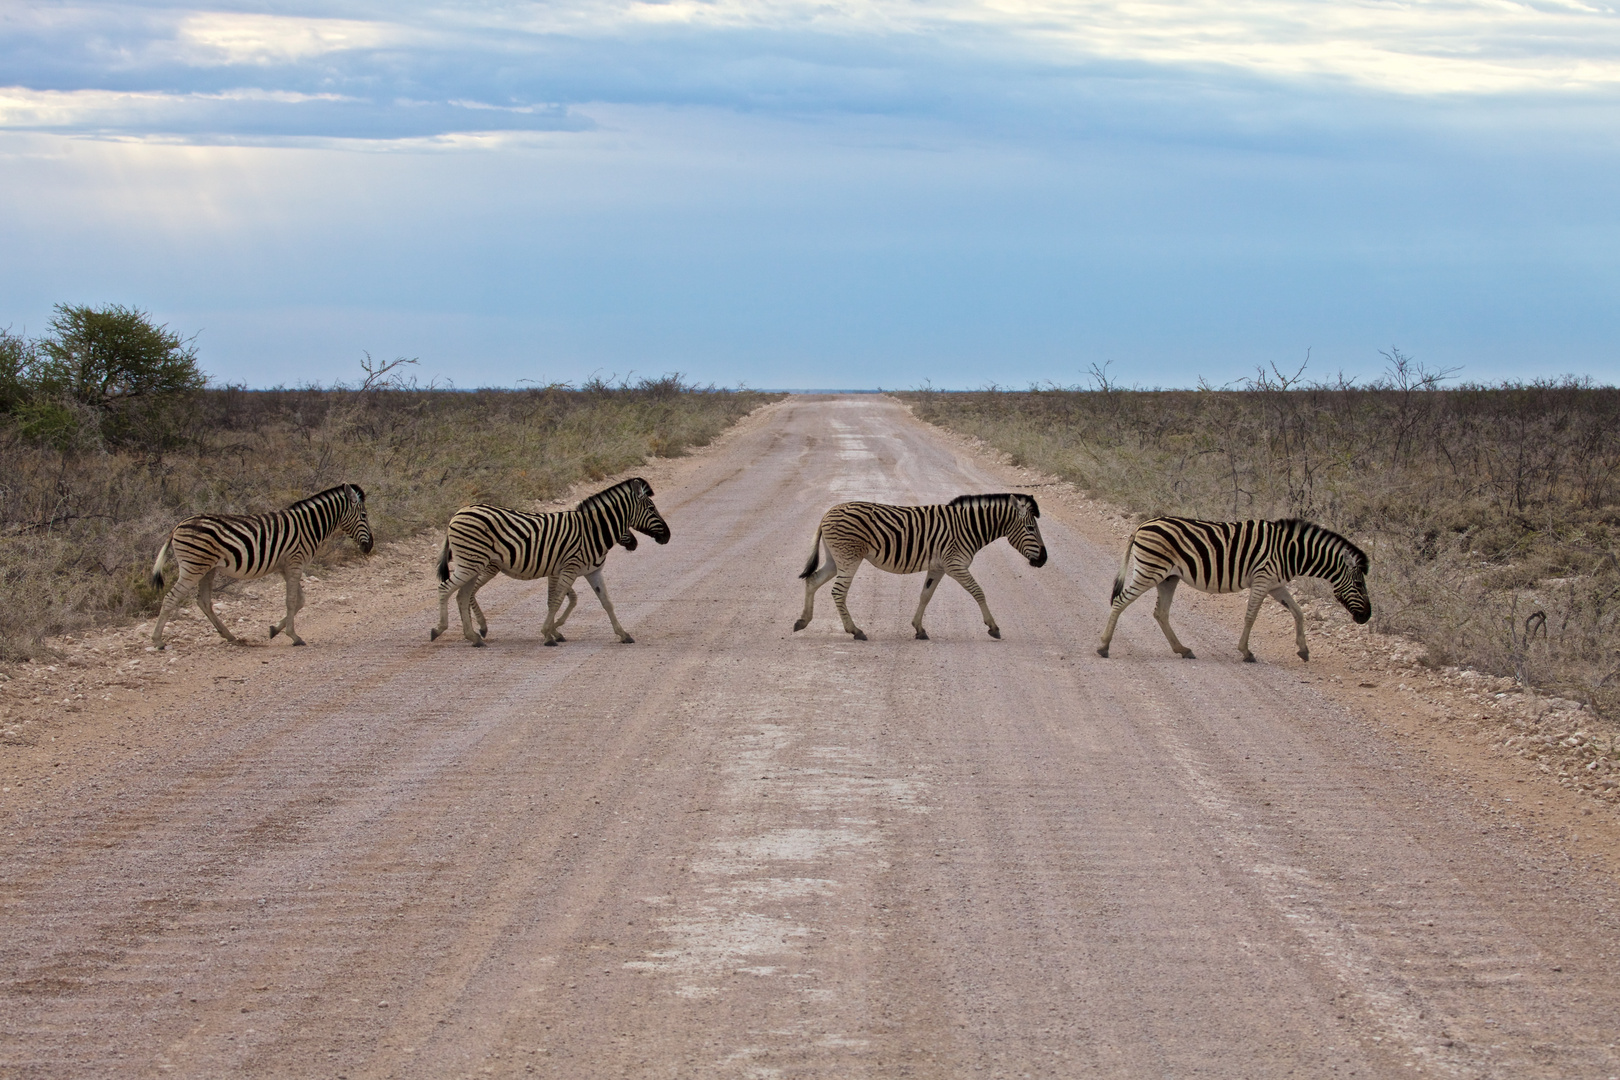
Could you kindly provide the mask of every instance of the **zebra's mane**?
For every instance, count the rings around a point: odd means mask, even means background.
[[[334,498],[344,500],[345,489],[351,489],[362,503],[365,498],[364,492],[358,485],[350,484],[343,484],[325,490],[300,500],[285,508],[290,510],[328,501]]]
[[[1296,535],[1313,534],[1324,537],[1339,546],[1348,557],[1352,559],[1360,573],[1364,575],[1368,573],[1370,564],[1369,558],[1359,547],[1343,536],[1315,523],[1302,519],[1290,518],[1277,520],[1277,525]]]
[[[953,506],[997,506],[1021,502],[1027,502],[1033,516],[1039,518],[1040,512],[1038,504],[1033,496],[1020,493],[994,493],[990,494],[971,494],[958,496],[946,505]]]
[[[638,494],[650,496],[654,493],[649,484],[644,478],[636,477],[621,482],[585,498],[576,506],[576,511],[582,512],[614,501],[622,494]]]

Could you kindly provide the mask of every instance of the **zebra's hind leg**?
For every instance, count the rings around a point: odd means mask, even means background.
[[[1133,578],[1129,587],[1123,588],[1114,596],[1109,616],[1097,650],[1098,655],[1104,658],[1108,658],[1112,639],[1115,632],[1118,620],[1123,611],[1145,592],[1146,586],[1138,584]]]
[[[483,570],[474,581],[471,587],[468,604],[470,611],[476,620],[479,636],[486,644],[489,636],[486,619],[476,597],[478,591],[499,573],[499,568],[491,564]]]
[[[801,617],[793,624],[793,630],[796,632],[808,626],[813,617],[813,608],[815,593],[830,580],[838,574],[838,566],[835,560],[829,557],[824,564],[806,579],[806,589],[805,604]]]
[[[929,640],[929,636],[922,624],[923,615],[938,585],[945,575],[941,567],[929,567],[926,572],[925,582],[912,624],[916,633],[916,640]]]
[[[217,570],[217,566],[202,577],[198,585],[197,602],[200,608],[207,616],[221,636],[230,643],[240,644],[239,640],[227,629],[214,610],[212,600],[212,586]]]
[[[1173,651],[1185,659],[1195,659],[1192,650],[1181,643],[1171,627],[1169,620],[1169,612],[1173,597],[1180,579],[1176,577],[1169,577],[1159,583],[1157,587],[1158,596],[1154,611],[1154,617],[1161,627]]]
[[[278,633],[285,632],[295,647],[305,645],[304,640],[296,634],[295,625],[296,613],[305,605],[301,585],[301,564],[283,569],[282,574],[284,578],[286,591],[286,615],[281,622],[271,626],[269,633],[269,638],[274,638]]]
[[[166,648],[163,638],[163,630],[166,623],[182,605],[187,594],[194,583],[187,579],[183,565],[180,570],[180,576],[163,600],[153,629],[152,640],[154,648],[161,651]]]
[[[961,585],[977,602],[987,631],[992,638],[999,639],[1001,635],[999,628],[989,609],[982,589],[965,566],[953,567],[947,566],[946,573]]]
[[[634,643],[634,639],[620,624],[616,617],[615,611],[606,591],[602,570],[599,568],[585,575],[588,582],[592,587],[608,616],[611,624],[621,643],[627,644]],[[569,594],[572,599],[574,594],[571,588]],[[571,601],[570,610],[574,607]],[[562,619],[558,623],[559,627]]]
[[[855,640],[867,641],[867,636],[853,621],[847,608],[847,596],[855,573],[861,564],[861,559],[849,559],[849,569],[837,572],[837,579],[833,585],[832,592],[835,605],[841,617],[845,631],[851,634]]]
[[[1305,635],[1303,612],[1285,587],[1279,585],[1271,591],[1269,595],[1283,605],[1293,614],[1295,622],[1297,654],[1304,661],[1309,661],[1309,650]]]

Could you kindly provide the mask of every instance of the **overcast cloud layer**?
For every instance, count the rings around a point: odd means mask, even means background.
[[[135,303],[198,339],[205,366],[220,380],[262,385],[351,378],[361,354],[421,356],[421,374],[471,386],[677,370],[703,381],[771,386],[966,386],[1080,381],[1092,362],[1146,386],[1237,378],[1263,363],[1374,375],[1391,345],[1476,379],[1619,375],[1620,14],[1608,3],[794,3],[321,4],[295,5],[0,4],[0,197],[16,211],[0,216],[0,325],[41,332],[54,302]]]

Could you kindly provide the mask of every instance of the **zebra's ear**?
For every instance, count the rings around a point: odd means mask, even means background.
[[[1040,510],[1036,499],[1032,496],[1025,494],[1020,494],[1016,497],[1027,503],[1029,509],[1033,517],[1040,518]]]
[[[359,501],[363,503],[366,497],[362,488],[359,485],[351,484],[348,485],[355,494]]]
[[[643,478],[637,478],[637,479],[644,490],[644,494],[650,497],[654,495],[655,493],[650,484]]]

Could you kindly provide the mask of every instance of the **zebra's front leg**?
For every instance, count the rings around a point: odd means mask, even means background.
[[[295,628],[295,616],[304,604],[301,583],[301,565],[284,568],[282,574],[284,578],[286,593],[286,615],[283,620],[270,628],[269,637],[274,638],[278,633],[285,632],[295,646],[302,646],[306,643],[297,635]]]
[[[224,639],[233,644],[241,643],[225,626],[214,611],[212,600],[212,585],[217,570],[217,566],[202,577],[198,585],[197,603]]]
[[[837,572],[837,577],[832,590],[835,605],[841,617],[845,631],[851,634],[855,640],[865,641],[868,637],[852,620],[847,607],[847,596],[855,573],[861,563],[860,559],[851,560],[847,570]]]
[[[1304,661],[1309,661],[1309,651],[1305,635],[1303,611],[1285,587],[1280,585],[1270,591],[1269,595],[1288,609],[1293,615],[1295,620],[1297,655]]]
[[[547,617],[542,626],[545,646],[555,646],[564,639],[557,631],[557,617],[563,601],[572,588],[576,573],[571,571],[558,571],[550,575],[548,593],[548,610]]]
[[[800,618],[793,624],[793,630],[796,632],[808,626],[813,617],[813,608],[815,593],[838,573],[837,563],[830,557],[806,580],[805,591],[805,605]]]
[[[601,568],[597,568],[585,575],[587,581],[592,587],[608,616],[613,629],[618,636],[621,643],[627,644],[634,643],[634,639],[622,626],[617,619],[614,609],[606,590]],[[574,594],[571,588],[569,594],[571,600]],[[573,607],[572,601],[569,610]]]
[[[567,620],[578,604],[577,593],[574,588],[570,588],[567,593],[567,604],[558,617],[554,628],[557,642],[566,642],[566,637],[560,633],[561,627]]]
[[[917,640],[930,640],[922,624],[923,615],[938,585],[945,575],[942,567],[929,567],[926,571],[925,583],[920,596],[919,604],[912,622]]]
[[[972,576],[967,567],[963,566],[947,567],[946,572],[972,596],[979,606],[984,623],[990,636],[998,640],[1001,636],[1000,631],[989,609],[982,589]]]
[[[1181,643],[1172,629],[1168,618],[1172,600],[1180,579],[1176,577],[1170,577],[1160,582],[1157,587],[1158,595],[1154,611],[1154,617],[1161,627],[1173,651],[1185,659],[1195,659],[1192,650]]]
[[[1253,626],[1265,599],[1276,586],[1257,582],[1251,588],[1247,606],[1244,627],[1238,645],[1239,650],[1245,662],[1253,663],[1256,659],[1248,647]]]

